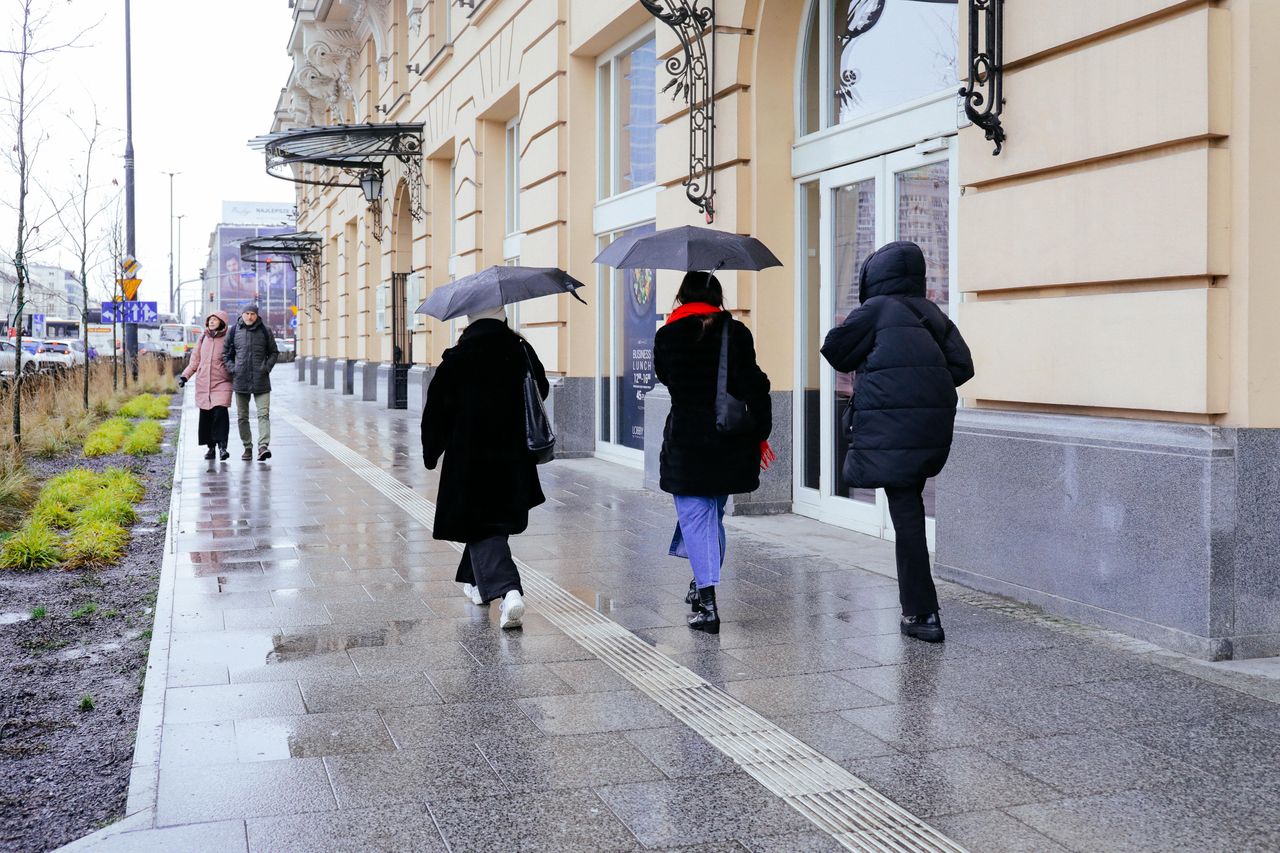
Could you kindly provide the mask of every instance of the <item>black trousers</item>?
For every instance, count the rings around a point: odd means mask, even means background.
[[[208,409],[200,409],[197,429],[199,444],[203,446],[216,446],[223,448],[227,447],[229,432],[229,412],[227,407],[218,406]]]
[[[513,589],[523,593],[520,576],[510,549],[508,536],[502,535],[488,538],[474,542],[466,543],[456,576],[456,582],[472,584],[478,587],[482,600],[488,602],[501,597]]]
[[[917,486],[885,488],[890,513],[896,536],[895,548],[901,607],[904,616],[915,616],[934,612],[939,609],[936,591],[932,578],[927,545],[923,491],[925,483],[921,481]]]

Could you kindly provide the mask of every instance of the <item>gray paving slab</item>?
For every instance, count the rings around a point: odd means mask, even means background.
[[[600,797],[643,845],[650,846],[684,845],[733,840],[742,835],[764,835],[811,830],[812,824],[745,774],[733,773],[709,778],[685,778],[600,788]]]
[[[155,815],[161,833],[127,832],[136,849],[196,849],[213,839],[229,850],[523,849],[528,850],[826,850],[832,840],[545,618],[534,602],[520,632],[499,631],[496,608],[471,606],[452,583],[459,553],[287,423],[280,422],[271,464],[231,466],[218,475],[184,456],[174,571],[173,635],[166,662]],[[1033,610],[942,585],[946,645],[919,644],[900,635],[891,545],[794,518],[730,518],[730,548],[720,592],[725,622],[718,637],[692,633],[684,625],[688,564],[665,556],[673,521],[669,498],[641,491],[632,473],[592,459],[540,467],[549,502],[532,513],[530,532],[512,541],[516,552],[579,599],[975,850],[1274,850],[1280,705],[1232,688],[1234,673],[1214,671],[1218,684],[1173,670],[1168,661],[1037,616]],[[279,389],[279,411],[297,413],[420,493],[433,497],[438,475],[421,468],[415,413],[397,413],[290,384]]]
[[[432,802],[430,808],[441,833],[452,850],[541,850],[571,853],[610,853],[614,851],[634,851],[637,847],[635,837],[610,811],[595,792],[588,789],[505,795],[500,797],[488,796]]]
[[[247,840],[250,853],[277,853],[281,851],[306,851],[310,853],[399,853],[410,850],[423,853],[445,853],[448,849],[440,835],[429,809],[423,804],[397,804],[358,809],[345,809],[339,812],[249,819],[247,823]]]

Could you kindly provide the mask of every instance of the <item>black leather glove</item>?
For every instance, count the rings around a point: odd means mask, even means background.
[[[177,383],[180,389],[185,387],[187,383],[187,378],[183,376],[178,376]]]

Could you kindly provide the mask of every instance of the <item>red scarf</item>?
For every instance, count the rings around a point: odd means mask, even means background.
[[[680,305],[669,314],[664,325],[668,325],[676,321],[690,316],[709,315],[720,313],[724,309],[706,303],[694,302]]]
[[[692,316],[714,315],[721,312],[725,309],[707,303],[694,302],[680,305],[669,314],[664,325],[668,325],[681,319]],[[767,440],[760,443],[760,470],[765,472],[776,459],[776,455]]]

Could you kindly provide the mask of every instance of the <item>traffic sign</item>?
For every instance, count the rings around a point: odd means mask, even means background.
[[[290,327],[294,329],[298,328],[298,318],[299,317],[295,316],[290,319]]]
[[[141,278],[125,278],[118,280],[122,290],[125,300],[134,300],[140,287],[141,282]]]
[[[101,309],[101,322],[106,323],[156,323],[158,319],[158,311],[157,302],[123,301],[125,302],[103,302]]]
[[[130,254],[121,260],[121,270],[125,278],[139,278],[140,274],[141,266],[137,259]]]

